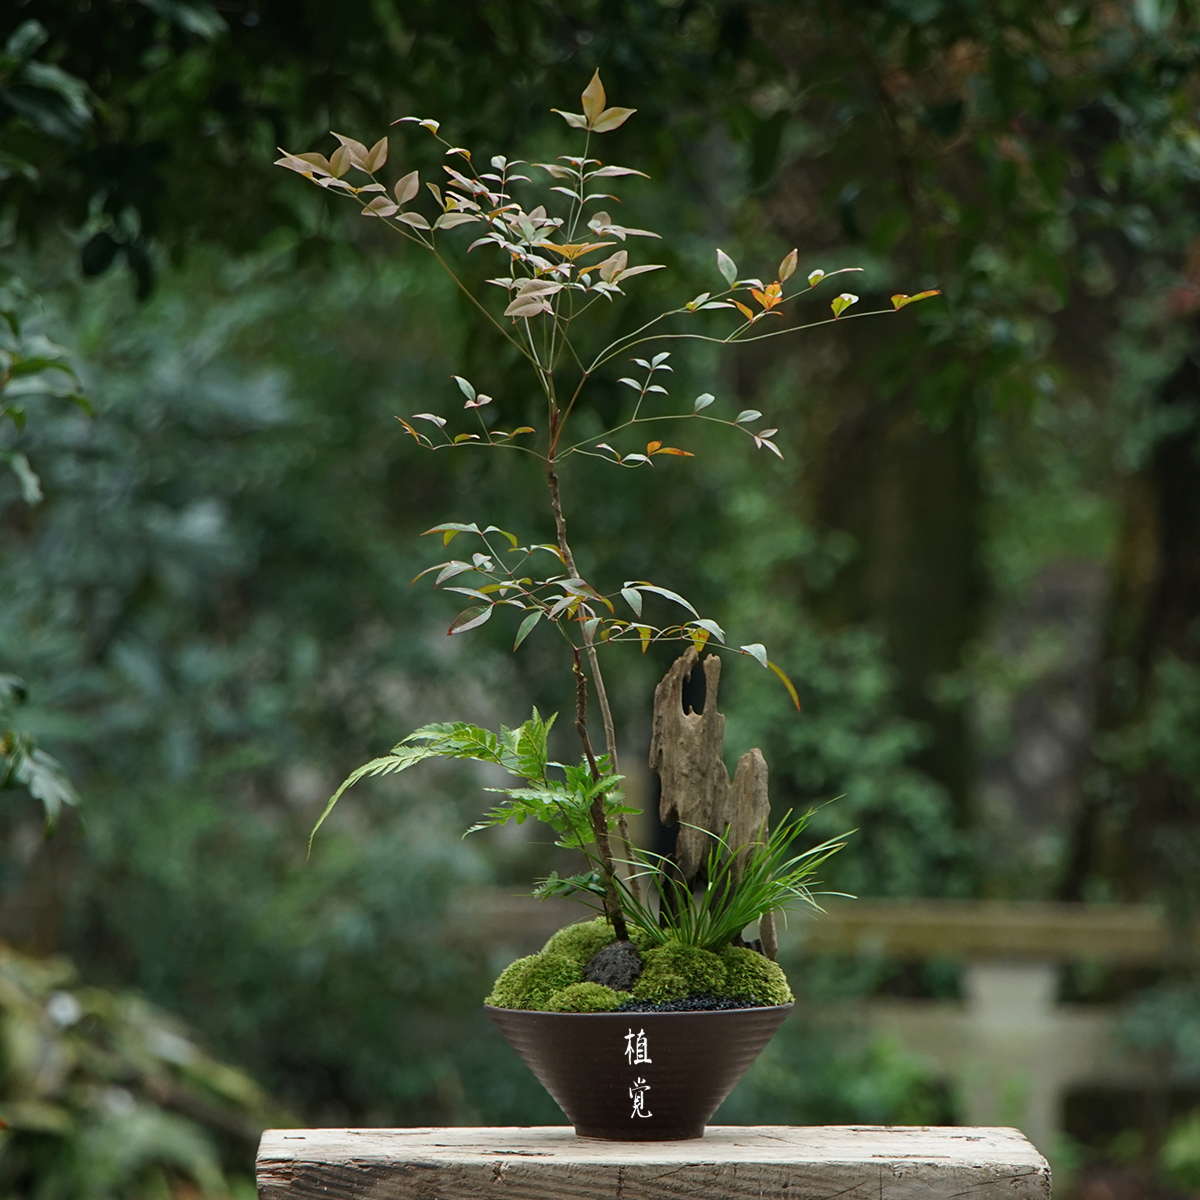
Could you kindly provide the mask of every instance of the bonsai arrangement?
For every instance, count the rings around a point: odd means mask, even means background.
[[[549,759],[550,719],[536,711],[519,727],[494,732],[463,722],[427,725],[352,773],[331,798],[313,835],[348,788],[362,778],[403,771],[429,758],[466,758],[501,766],[516,780],[472,830],[534,818],[553,829],[558,844],[583,856],[579,873],[540,880],[534,895],[576,897],[600,914],[557,933],[540,953],[515,962],[501,974],[486,1002],[493,1017],[582,1131],[608,1137],[699,1137],[704,1122],[785,1016],[793,997],[775,957],[773,912],[798,904],[815,910],[814,871],[844,843],[838,838],[798,853],[791,850],[808,817],[790,815],[769,831],[766,763],[758,749],[743,756],[731,783],[722,760],[723,719],[716,706],[722,650],[751,659],[777,676],[798,708],[795,688],[761,643],[727,644],[724,629],[676,592],[646,579],[605,586],[582,576],[573,550],[559,476],[574,457],[600,458],[617,470],[647,469],[694,453],[665,441],[665,430],[708,421],[750,438],[756,448],[783,457],[757,410],[719,416],[714,395],[703,392],[681,410],[669,400],[670,346],[683,340],[738,344],[840,320],[859,297],[844,291],[831,300],[832,316],[805,324],[787,320],[796,300],[843,271],[814,271],[796,288],[797,250],[785,255],[771,281],[741,277],[731,257],[716,250],[720,285],[598,346],[592,342],[597,305],[617,303],[634,280],[663,264],[632,261],[635,246],[659,234],[618,224],[603,207],[619,179],[643,173],[594,157],[596,138],[620,128],[635,110],[608,105],[598,70],[582,94],[582,113],[559,113],[582,141],[578,152],[535,164],[496,155],[480,170],[470,150],[443,139],[437,120],[405,117],[445,145],[444,180],[425,182],[425,212],[417,170],[387,186],[388,139],[368,145],[340,134],[332,155],[284,153],[278,164],[358,203],[362,211],[437,260],[478,311],[527,363],[545,406],[544,425],[501,429],[497,403],[462,376],[451,376],[463,402],[459,419],[429,411],[397,418],[423,450],[460,452],[480,448],[531,455],[542,465],[554,541],[541,543],[490,524],[447,522],[426,532],[468,549],[425,570],[436,587],[467,599],[447,632],[460,636],[515,608],[514,651],[541,625],[559,638],[575,679],[573,724],[581,748],[578,762]],[[636,848],[630,840],[615,730],[600,655],[619,643],[650,644],[677,641],[686,649],[656,689],[651,761],[662,782],[660,818],[678,831],[670,856]],[[703,1050],[695,1030],[739,1015],[750,1036],[738,1050],[724,1033],[703,1054],[712,1087],[682,1086],[706,1112],[674,1112],[668,1081],[651,1076],[651,1037],[676,1042],[681,1016],[693,1031],[671,1051],[677,1063]],[[459,226],[501,265],[484,296],[473,293],[445,256]],[[608,1115],[585,1112],[604,1069],[587,1057],[599,1042],[582,1031],[589,1020],[619,1033]],[[633,393],[618,420],[604,427],[595,409],[585,424],[591,383],[630,369],[618,382]],[[701,713],[683,710],[683,683],[702,669],[705,692]],[[593,743],[587,716],[594,700],[603,730],[603,749]],[[936,292],[892,296],[892,313]],[[580,1093],[571,1090],[582,1071],[591,1082]],[[707,312],[727,326],[713,333]]]

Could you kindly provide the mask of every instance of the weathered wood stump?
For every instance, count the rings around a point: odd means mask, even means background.
[[[959,1200],[1051,1200],[1051,1179],[1047,1162],[1017,1130],[998,1128],[712,1126],[703,1140],[655,1143],[618,1143],[579,1138],[567,1127],[270,1130],[262,1135],[257,1173],[260,1200],[479,1200],[502,1197],[506,1200],[742,1200]]]
[[[722,661],[711,653],[702,662],[692,646],[674,662],[655,690],[649,765],[659,775],[661,787],[659,814],[662,824],[677,830],[673,861],[681,878],[691,886],[701,878],[714,839],[709,835],[724,837],[731,848],[744,848],[766,839],[770,808],[767,763],[758,747],[740,756],[732,782],[729,778],[723,758],[724,716],[716,709]],[[698,668],[703,671],[704,699],[700,713],[684,705],[684,685]],[[763,952],[773,960],[776,956],[776,935],[773,914],[768,914],[759,922]]]

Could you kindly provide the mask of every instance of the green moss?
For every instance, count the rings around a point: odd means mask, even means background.
[[[726,984],[724,994],[734,998],[753,1000],[757,1003],[767,1005],[779,1005],[793,1003],[794,997],[781,966],[752,949],[731,946],[725,949],[720,956],[726,972]]]
[[[501,973],[484,1003],[495,1007],[526,1010],[545,1010],[553,994],[573,984],[582,982],[582,971],[579,965],[563,954],[542,952],[538,954],[519,959]]]
[[[542,953],[563,955],[573,961],[582,970],[593,955],[613,941],[615,937],[612,925],[602,916],[589,921],[567,926],[555,933],[544,946]]]
[[[574,983],[553,994],[546,1007],[550,1012],[575,1013],[608,1012],[630,997],[630,993],[617,991],[602,985],[590,982]]]
[[[666,945],[643,952],[643,971],[633,989],[635,998],[656,1003],[682,998],[699,993],[724,995],[726,985],[726,972],[721,957],[711,952],[669,941]]]

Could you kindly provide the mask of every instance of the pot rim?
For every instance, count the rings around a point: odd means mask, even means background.
[[[560,1013],[547,1010],[527,1009],[512,1009],[484,1004],[483,1008],[487,1011],[561,1018],[610,1018],[626,1020],[642,1017],[724,1017],[753,1012],[787,1011],[795,1007],[795,1001],[784,1005],[755,1005],[734,1009],[695,1010],[689,1011],[642,1011],[579,1013]]]

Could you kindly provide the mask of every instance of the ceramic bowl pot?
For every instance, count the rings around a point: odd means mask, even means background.
[[[773,1036],[791,1010],[792,1005],[700,1012],[563,1014],[484,1007],[490,1017],[574,1125],[577,1135],[616,1141],[686,1140],[703,1137],[706,1123]]]

